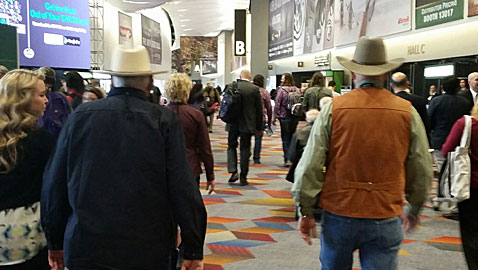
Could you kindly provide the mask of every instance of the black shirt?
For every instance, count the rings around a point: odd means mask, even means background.
[[[0,210],[11,209],[32,204],[36,202],[40,201],[40,196],[42,184],[42,178],[43,172],[55,142],[55,138],[46,131],[42,129],[36,129],[29,132],[27,137],[21,140],[17,148],[20,158],[15,168],[7,174],[0,173]]]

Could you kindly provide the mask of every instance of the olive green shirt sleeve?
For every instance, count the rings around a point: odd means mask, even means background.
[[[295,179],[292,188],[292,193],[294,198],[300,209],[301,215],[313,215],[314,207],[317,203],[318,197],[323,185],[325,176],[324,173],[323,168],[326,162],[327,153],[329,148],[329,143],[331,124],[332,103],[329,103],[321,110],[313,126],[303,154],[296,168],[294,176]]]
[[[433,177],[431,154],[429,152],[429,146],[424,126],[420,117],[416,110],[413,107],[410,131],[410,143],[408,156],[406,162],[406,178],[405,197],[408,202],[404,209],[406,213],[415,217],[418,217],[420,210],[427,198],[430,187]]]

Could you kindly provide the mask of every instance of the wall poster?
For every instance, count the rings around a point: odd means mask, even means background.
[[[304,0],[269,0],[269,27],[268,50],[269,60],[273,60],[293,56],[293,50],[294,44],[293,40],[294,24],[294,1],[306,1]]]
[[[150,56],[151,64],[161,65],[162,61],[162,46],[161,31],[160,24],[157,22],[148,18],[141,14],[142,36],[142,45],[146,47]]]
[[[118,11],[119,25],[119,44],[123,45],[127,48],[133,48],[133,43],[132,22],[132,17],[123,13]]]
[[[294,55],[300,55],[320,51],[324,49],[332,48],[334,45],[334,0],[295,0],[294,17]]]
[[[464,0],[416,0],[416,14],[415,18],[416,24],[416,29],[418,29],[436,25],[461,19],[463,19],[464,13]]]
[[[478,15],[478,0],[468,0],[468,15],[469,17]]]
[[[411,15],[412,5],[411,1],[381,0],[336,0],[335,7],[335,45],[342,45],[354,43],[362,36],[379,37],[411,30]]]

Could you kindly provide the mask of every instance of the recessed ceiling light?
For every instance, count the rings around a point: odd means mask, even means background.
[[[189,10],[185,9],[182,9],[178,10],[178,12],[187,12]]]
[[[187,28],[189,29],[185,29],[182,31],[191,31],[193,29]]]
[[[189,22],[191,20],[187,19],[182,19],[179,21],[184,22]]]

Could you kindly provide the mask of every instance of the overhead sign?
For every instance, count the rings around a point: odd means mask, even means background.
[[[17,27],[17,31],[19,35],[19,45],[20,65],[25,66],[48,66],[58,68],[90,69],[90,43],[89,8],[88,1],[54,0],[0,0],[0,23]]]
[[[245,56],[246,54],[246,10],[235,10],[235,26],[234,31],[235,35],[234,44],[234,55],[237,56]]]
[[[441,24],[461,19],[463,19],[464,7],[464,0],[416,0],[416,29],[418,29]]]

